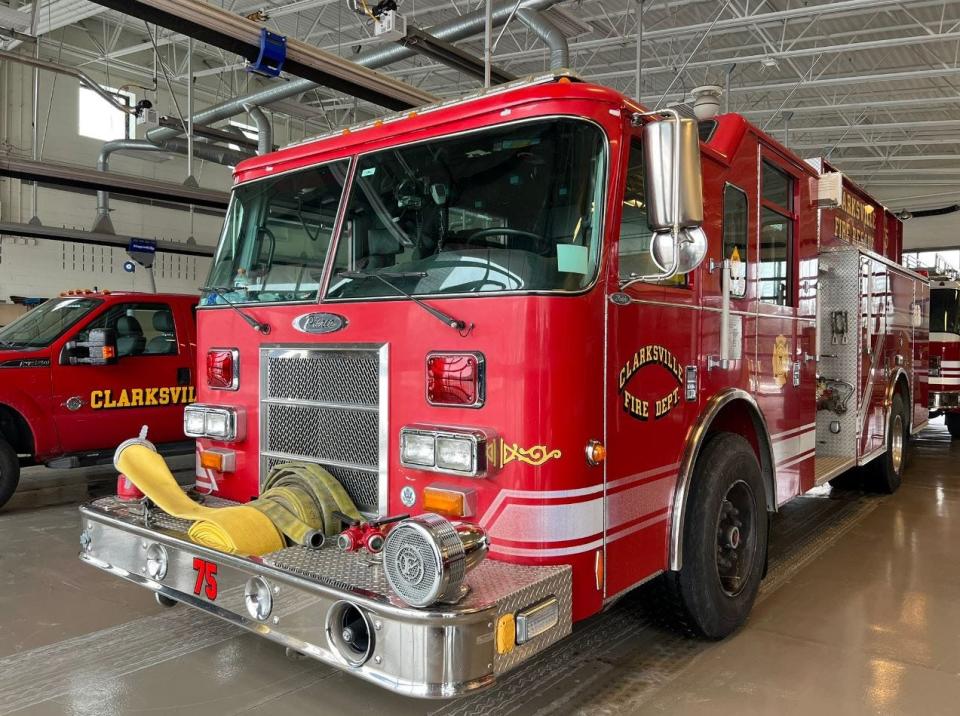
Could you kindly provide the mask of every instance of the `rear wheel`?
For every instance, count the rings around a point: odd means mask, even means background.
[[[0,507],[3,507],[13,494],[17,487],[19,482],[20,472],[20,465],[18,456],[16,452],[7,441],[0,438]]]
[[[730,634],[745,622],[755,600],[765,566],[768,529],[768,518],[759,464],[751,446],[743,437],[729,433],[717,433],[706,445],[699,456],[694,473],[684,521],[683,540],[683,568],[678,572],[668,572],[664,578],[677,607],[682,624],[694,632],[709,639],[720,639]]]
[[[876,459],[870,467],[872,472],[867,485],[874,490],[887,494],[892,494],[900,487],[907,456],[909,437],[908,423],[903,399],[899,393],[894,395],[889,418],[887,432],[887,448],[883,455]]]
[[[945,414],[945,420],[946,426],[952,438],[960,439],[960,413],[951,412]]]

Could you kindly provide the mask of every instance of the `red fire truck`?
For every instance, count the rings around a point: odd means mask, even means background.
[[[960,285],[955,274],[933,273],[930,279],[930,348],[929,371],[930,397],[929,404],[931,417],[944,415],[947,428],[953,438],[960,438]]]
[[[572,626],[639,585],[659,576],[690,627],[709,638],[725,637],[746,620],[765,568],[769,515],[787,500],[862,464],[876,488],[891,493],[900,484],[908,440],[927,420],[927,282],[898,264],[900,224],[892,214],[825,164],[810,165],[734,113],[698,123],[673,112],[650,112],[615,91],[551,74],[330,134],[238,165],[233,198],[199,313],[200,401],[186,410],[187,433],[199,437],[202,479],[225,504],[252,500],[277,463],[322,464],[367,517],[413,515],[390,529],[382,554],[295,545],[257,557],[222,553],[187,540],[188,523],[107,498],[83,507],[82,560],[154,591],[162,603],[185,602],[398,693],[424,697],[454,696],[480,688],[570,633]]]
[[[40,464],[61,468],[108,462],[118,442],[129,436],[131,426],[150,423],[153,437],[166,454],[189,453],[195,449],[182,435],[183,406],[194,399],[194,380],[197,296],[80,290],[69,291],[38,306],[0,330],[0,506],[4,505],[18,486],[21,464]]]

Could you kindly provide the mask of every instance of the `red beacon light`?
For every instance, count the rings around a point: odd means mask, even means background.
[[[238,363],[239,357],[237,349],[210,349],[206,357],[206,376],[208,386],[214,389],[227,390],[236,390],[239,382]]]
[[[477,407],[482,406],[485,398],[485,380],[484,367],[485,363],[483,355],[478,353],[432,353],[427,356],[426,370],[427,400],[430,405]]]

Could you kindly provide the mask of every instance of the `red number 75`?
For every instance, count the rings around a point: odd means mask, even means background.
[[[217,564],[197,557],[193,558],[193,570],[197,572],[197,576],[194,588],[194,594],[199,596],[203,590],[206,597],[212,601],[216,599],[218,594],[217,571]]]

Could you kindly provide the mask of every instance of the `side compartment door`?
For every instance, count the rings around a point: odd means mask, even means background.
[[[69,453],[110,449],[123,440],[136,435],[142,425],[149,425],[149,438],[156,443],[184,441],[182,424],[183,406],[196,398],[191,379],[193,371],[193,354],[186,343],[186,327],[176,325],[173,307],[165,302],[140,300],[115,304],[78,332],[73,339],[85,342],[92,328],[112,328],[116,332],[118,362],[112,366],[56,365],[53,374],[54,410],[63,451]]]
[[[621,290],[616,273],[611,274],[608,287],[607,328],[606,442],[607,446],[605,505],[606,546],[605,597],[613,597],[665,567],[670,512],[677,471],[687,426],[693,422],[697,411],[696,390],[689,401],[684,388],[687,368],[696,369],[701,315],[695,282],[698,271],[661,282],[637,282]],[[619,279],[658,274],[649,252],[652,233],[647,224],[642,147],[638,130],[624,149],[626,172],[620,210],[619,239],[616,243]]]

